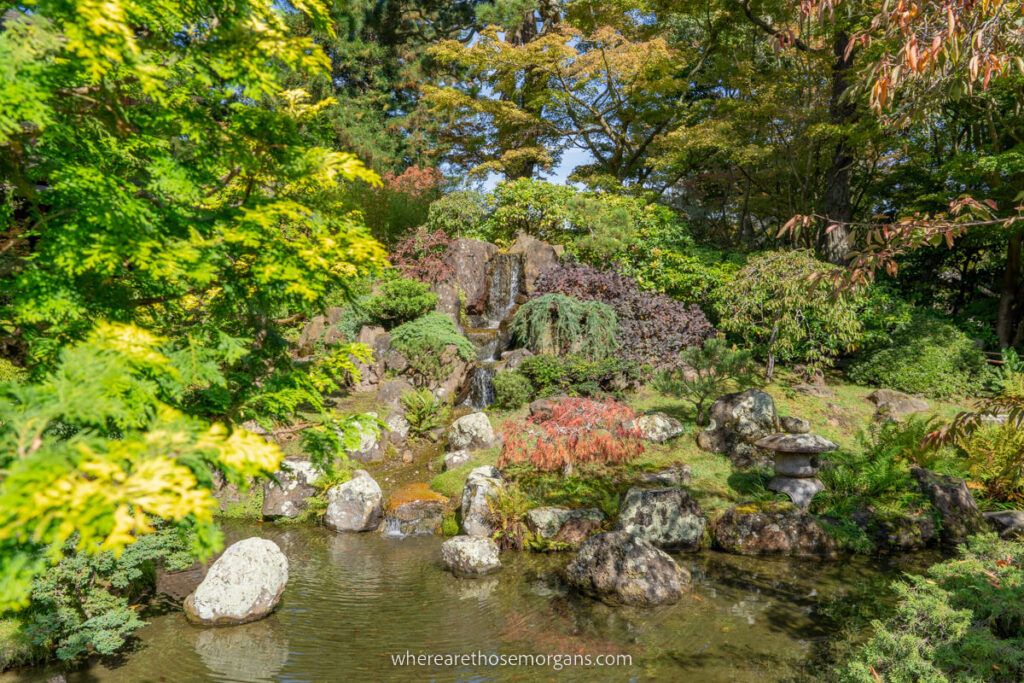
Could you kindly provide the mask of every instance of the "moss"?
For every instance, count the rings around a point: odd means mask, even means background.
[[[449,497],[431,490],[430,485],[424,482],[415,482],[401,487],[392,492],[389,497],[387,503],[387,510],[392,511],[405,504],[417,501],[435,501],[444,504],[448,503]]]
[[[492,448],[473,453],[470,461],[457,468],[436,475],[430,482],[430,488],[444,496],[455,498],[461,496],[468,475],[474,468],[486,465],[494,465],[497,461],[500,449]],[[435,462],[439,470],[444,456],[440,456]]]
[[[32,643],[24,629],[24,621],[18,616],[9,616],[0,618],[0,671],[5,671],[12,668],[29,665],[41,661],[44,657],[44,653]]]
[[[452,537],[458,535],[460,531],[460,527],[454,511],[446,513],[442,521],[441,530],[442,535],[446,537]]]

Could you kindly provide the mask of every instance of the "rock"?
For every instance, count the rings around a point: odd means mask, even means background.
[[[390,414],[385,422],[387,431],[387,438],[389,442],[397,445],[403,443],[408,437],[410,429],[410,425],[404,414],[396,411]]]
[[[838,449],[838,445],[823,437],[811,434],[784,434],[778,433],[769,435],[756,441],[754,445],[760,448],[780,453],[799,454],[818,454]]]
[[[661,487],[681,486],[689,482],[692,476],[690,466],[685,464],[680,463],[659,471],[641,473],[636,480],[638,484]]]
[[[833,557],[836,553],[836,543],[827,534],[815,518],[803,511],[791,506],[767,506],[746,505],[729,508],[715,524],[712,532],[716,546],[724,551],[742,555],[779,555],[799,557]]]
[[[481,576],[492,573],[500,569],[501,565],[498,546],[492,539],[466,536],[456,536],[444,542],[441,546],[441,555],[444,566],[456,576],[467,578]]]
[[[448,446],[454,450],[469,450],[489,447],[495,443],[495,434],[487,415],[482,412],[476,412],[462,417],[454,421],[448,429]]]
[[[941,519],[940,532],[940,539],[944,545],[950,546],[965,543],[968,537],[985,529],[987,525],[963,479],[941,475],[917,466],[911,468],[911,473],[917,481],[920,489],[930,500],[932,504],[939,513]]]
[[[792,416],[783,416],[779,418],[780,427],[783,432],[794,434],[806,434],[810,432],[811,426],[809,421],[803,418]]]
[[[465,450],[460,450],[447,453],[444,456],[443,470],[446,471],[457,468],[466,463],[471,459],[471,454]]]
[[[490,537],[494,531],[490,521],[490,517],[488,501],[498,493],[503,487],[500,473],[493,466],[482,466],[472,470],[467,479],[461,499],[461,510],[463,530],[467,535],[475,537]]]
[[[288,561],[278,546],[272,541],[256,537],[252,537],[233,544],[213,563],[206,576],[193,593],[184,601],[184,610],[189,620],[195,623],[212,626],[245,623],[260,619],[270,614],[276,607],[288,582]]]
[[[795,392],[814,397],[827,399],[836,397],[834,391],[830,388],[823,385],[805,383],[801,383],[791,387]]]
[[[1019,539],[1024,536],[1024,511],[1014,510],[1003,510],[983,513],[984,518],[991,528],[999,534],[1001,538],[1008,539]]]
[[[468,238],[460,238],[452,241],[444,257],[445,263],[452,268],[453,273],[448,282],[455,286],[462,294],[464,301],[473,302],[480,300],[484,295],[488,283],[487,276],[488,264],[491,259],[498,251],[498,247],[490,243]]]
[[[390,347],[390,334],[381,326],[363,326],[359,331],[356,341],[369,347],[372,352],[373,361],[369,363],[356,363],[361,375],[360,382],[355,385],[354,390],[359,391],[373,390],[384,379],[386,368],[384,357]]]
[[[349,457],[360,462],[376,462],[382,460],[384,455],[384,450],[379,441],[379,435],[376,429],[369,427],[360,427],[360,433],[361,441],[359,446],[356,450],[346,451]],[[376,414],[371,412],[366,414],[376,417]]]
[[[575,509],[555,506],[533,508],[528,511],[525,520],[528,528],[542,538],[550,540],[558,540],[571,544],[577,544],[582,540],[581,535],[585,537],[600,527],[604,520],[604,514],[596,508]]]
[[[753,444],[760,439],[777,431],[778,420],[774,401],[770,395],[758,389],[750,389],[743,392],[728,394],[721,397],[711,406],[709,426],[698,434],[698,445],[705,450],[726,454],[739,468],[768,463],[767,454],[757,449]]]
[[[552,397],[534,400],[529,405],[529,415],[539,421],[549,420],[552,415],[553,408],[561,401],[567,398],[563,396]]]
[[[875,419],[880,420],[888,419],[899,421],[909,415],[928,410],[929,404],[922,399],[910,396],[899,391],[888,389],[877,389],[867,396],[868,400],[876,406]]]
[[[388,535],[401,536],[430,535],[439,533],[444,516],[447,498],[431,490],[427,483],[414,483],[401,487],[392,493],[385,511],[384,531]]]
[[[776,453],[775,457],[774,470],[776,474],[787,477],[812,478],[816,475],[820,467],[820,462],[817,454],[783,453]]]
[[[526,358],[535,355],[527,349],[515,349],[513,350],[505,351],[501,353],[500,358],[504,365],[504,369],[509,370],[514,370],[518,368]]]
[[[349,481],[333,486],[327,493],[328,505],[324,518],[325,525],[335,531],[368,531],[376,529],[381,522],[383,493],[376,481],[365,471],[357,470]]]
[[[535,293],[538,278],[558,266],[563,250],[562,246],[553,246],[535,238],[522,231],[517,234],[515,241],[508,251],[512,254],[522,254],[523,259],[524,291],[529,296]]]
[[[619,513],[616,529],[626,531],[661,548],[693,550],[699,548],[706,526],[706,520],[697,503],[684,490],[677,488],[644,489],[632,488],[626,494]]]
[[[461,294],[456,284],[449,282],[442,282],[434,285],[432,288],[438,298],[435,310],[449,317],[457,326],[461,326],[462,301]]]
[[[767,485],[768,490],[787,495],[797,508],[807,509],[815,495],[825,489],[821,481],[815,478],[797,478],[789,476],[774,476]]]
[[[431,379],[427,386],[433,391],[438,398],[456,397],[466,382],[473,366],[473,361],[466,361],[459,355],[457,347],[448,344],[439,355],[440,366],[446,370],[447,374],[439,379]]]
[[[645,440],[657,443],[663,443],[682,434],[684,430],[682,423],[678,420],[660,412],[640,416],[631,422],[630,427],[638,429]]]
[[[315,484],[319,475],[309,460],[288,458],[284,461],[282,469],[275,473],[274,477],[277,481],[268,481],[263,484],[264,500],[262,510],[262,516],[267,519],[298,517],[306,508],[308,499],[316,494]]]
[[[378,387],[376,401],[382,405],[401,410],[401,405],[400,400],[402,396],[415,390],[411,382],[403,378],[384,380]]]
[[[315,316],[308,321],[303,328],[296,343],[297,351],[300,355],[305,356],[311,355],[319,343],[328,345],[340,343],[345,341],[345,335],[337,326],[344,313],[344,309],[340,307],[330,307],[321,315]]]
[[[937,529],[934,519],[928,514],[880,514],[871,510],[853,513],[852,519],[872,541],[878,553],[882,554],[920,550],[929,546],[937,538]]]
[[[407,449],[402,452],[401,457],[403,463],[408,464],[412,463],[414,460],[414,456],[412,450]]]
[[[574,558],[565,569],[567,583],[581,592],[615,605],[651,606],[676,603],[690,584],[690,575],[666,553],[644,540],[624,531],[614,531],[599,534],[584,541]]]

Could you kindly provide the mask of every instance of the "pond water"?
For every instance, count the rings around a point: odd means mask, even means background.
[[[677,605],[651,610],[613,608],[566,593],[557,575],[570,556],[505,553],[501,573],[484,579],[458,579],[443,571],[439,562],[440,537],[391,539],[372,534],[339,535],[318,527],[282,527],[245,523],[227,526],[229,540],[258,535],[275,540],[290,559],[290,580],[279,610],[268,619],[243,626],[208,629],[192,627],[177,610],[151,616],[133,651],[114,661],[95,662],[85,669],[64,673],[68,682],[213,681],[292,681],[459,680],[463,681],[606,680],[789,681],[814,654],[814,645],[828,638],[835,623],[825,617],[823,606],[843,599],[875,599],[893,577],[911,566],[859,559],[830,564],[744,558],[709,552],[677,557],[694,574],[694,590]],[[396,666],[390,655],[415,654],[618,654],[631,656],[631,665],[584,667]],[[0,681],[46,681],[61,670],[55,667],[1,676]]]

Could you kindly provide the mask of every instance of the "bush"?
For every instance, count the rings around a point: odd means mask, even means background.
[[[555,402],[549,413],[532,415],[524,420],[510,420],[503,426],[504,444],[497,466],[528,462],[539,471],[560,471],[569,474],[574,466],[586,463],[621,463],[631,460],[644,452],[643,440],[639,430],[630,424],[637,416],[629,407],[613,401],[598,401],[580,398],[569,398]]]
[[[494,397],[494,407],[505,410],[515,410],[531,400],[535,393],[534,387],[526,376],[516,371],[498,372],[493,379]]]
[[[447,346],[452,346],[459,357],[466,361],[473,359],[476,351],[472,343],[460,333],[453,322],[446,316],[438,312],[431,312],[419,318],[401,325],[391,331],[391,347],[405,356],[414,372],[426,379],[440,379],[444,373],[442,354]]]
[[[445,195],[433,202],[430,206],[425,228],[432,232],[442,232],[448,235],[487,239],[486,224],[490,214],[490,208],[486,195],[476,191],[455,191]]]
[[[966,477],[983,485],[985,498],[1002,502],[1019,503],[1024,502],[1024,431],[1011,420],[1004,424],[992,424],[984,425],[956,439],[956,446],[960,449],[961,459],[958,463]]]
[[[894,683],[924,681],[973,681],[1012,682],[1024,680],[1024,543],[1001,540],[990,534],[972,538],[957,558],[931,566],[924,577],[912,576],[895,587],[899,601],[891,618],[873,621],[871,637],[836,674],[837,679],[854,682],[873,683],[882,680]]]
[[[379,293],[370,297],[365,306],[366,313],[370,320],[388,329],[417,318],[433,310],[437,302],[437,295],[430,290],[429,285],[414,279],[398,278],[381,283]]]
[[[637,386],[646,373],[642,367],[634,361],[613,357],[591,360],[577,355],[560,358],[548,355],[536,355],[524,359],[517,371],[528,379],[533,389],[533,395],[546,396],[561,394],[573,396],[601,396],[605,394],[618,394],[627,389]]]
[[[685,348],[699,345],[714,334],[714,329],[698,306],[684,304],[666,296],[643,291],[632,278],[582,265],[564,264],[544,274],[537,281],[537,294],[559,293],[585,301],[597,301],[607,304],[614,310],[618,322],[621,354],[624,358],[656,367],[662,367],[674,364],[680,351]]]
[[[425,436],[434,430],[444,426],[450,416],[451,408],[449,404],[439,399],[428,388],[421,388],[401,396],[400,401],[404,409],[404,414],[409,426],[409,433],[413,438]]]
[[[684,350],[680,355],[680,367],[664,370],[657,375],[654,385],[659,392],[682,399],[693,405],[697,424],[705,424],[711,402],[730,390],[742,390],[756,384],[756,368],[749,351],[733,349],[722,339],[714,338],[706,341],[703,346]]]
[[[945,397],[971,394],[980,391],[989,375],[984,355],[965,334],[954,326],[930,316],[918,315],[892,338],[891,346],[871,353],[854,362],[847,373],[857,383],[882,386],[932,397]]]
[[[617,348],[618,324],[615,313],[610,306],[596,301],[582,301],[560,294],[546,294],[530,300],[518,309],[512,322],[511,330],[516,339],[535,353],[559,355],[579,354],[592,358],[602,358],[611,355]]]
[[[813,368],[831,365],[835,357],[851,348],[860,338],[860,323],[858,317],[858,303],[846,295],[836,295],[829,279],[838,270],[836,266],[817,260],[810,251],[789,251],[767,252],[750,259],[719,297],[718,310],[721,327],[767,360],[769,381],[776,361],[805,363]]]

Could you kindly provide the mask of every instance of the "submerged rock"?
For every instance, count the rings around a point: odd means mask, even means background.
[[[614,531],[596,535],[583,542],[576,555],[566,568],[565,575],[568,583],[581,592],[612,604],[651,606],[676,603],[690,584],[690,575],[667,554],[646,541],[625,531]]]
[[[920,489],[929,499],[941,518],[940,539],[946,546],[957,545],[966,542],[968,536],[978,533],[985,529],[987,525],[963,479],[950,476],[940,475],[920,467],[911,467],[911,473],[917,481]]]
[[[758,440],[777,431],[778,419],[774,401],[770,395],[758,389],[750,389],[743,392],[727,394],[719,398],[711,407],[709,426],[698,434],[697,443],[703,450],[725,454],[739,467],[766,464],[768,459],[767,454],[753,445]]]
[[[368,531],[376,529],[381,522],[383,493],[376,481],[365,471],[357,470],[349,481],[333,486],[327,493],[328,504],[324,519],[325,525],[335,531]]]
[[[655,443],[663,443],[682,434],[684,430],[682,423],[678,420],[660,412],[640,416],[633,421],[630,426],[638,429],[644,439]]]
[[[693,550],[699,548],[706,526],[706,520],[698,505],[687,492],[679,488],[640,489],[634,488],[628,491],[621,507],[616,528],[625,531],[662,548]]]
[[[212,626],[244,623],[260,619],[270,614],[276,607],[288,582],[288,561],[274,541],[253,537],[233,544],[215,561],[198,587],[184,602],[184,610],[189,620],[195,623]]]
[[[461,577],[472,577],[481,576],[492,573],[500,569],[501,565],[498,546],[492,539],[466,536],[456,536],[444,542],[441,547],[441,555],[444,566],[455,575]]]
[[[281,470],[274,474],[275,481],[264,482],[264,500],[261,514],[265,519],[292,518],[299,516],[306,509],[308,499],[316,494],[315,484],[319,474],[308,459],[286,459]]]
[[[489,447],[495,443],[495,434],[487,415],[482,412],[476,412],[462,417],[454,421],[448,429],[448,446],[454,450],[469,450]]]
[[[489,537],[493,534],[494,529],[490,521],[490,514],[488,501],[498,494],[504,486],[500,474],[497,469],[491,466],[482,466],[472,470],[467,479],[461,499],[461,510],[463,530],[468,536],[479,537]]]
[[[799,557],[830,557],[836,554],[836,543],[824,530],[815,518],[806,512],[790,506],[768,506],[745,505],[729,508],[715,524],[713,530],[715,545],[724,551],[742,555],[781,555]]]

